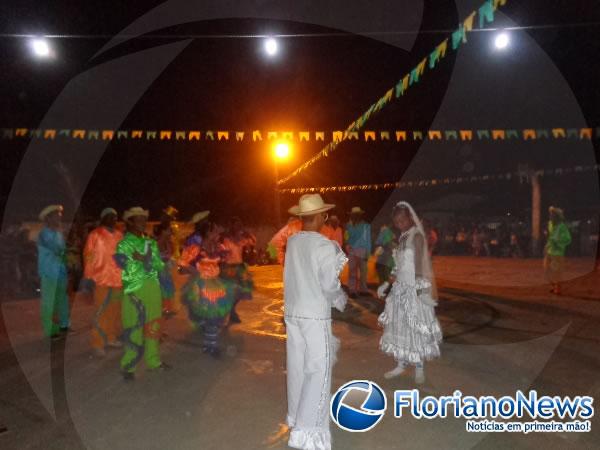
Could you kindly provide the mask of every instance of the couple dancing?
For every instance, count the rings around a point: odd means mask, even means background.
[[[308,194],[301,197],[298,205],[291,208],[288,212],[301,218],[304,230],[288,239],[284,272],[285,321],[287,332],[287,368],[288,424],[291,429],[288,445],[293,448],[327,450],[331,448],[329,425],[329,410],[332,369],[340,342],[332,335],[331,320],[331,307],[343,311],[347,300],[338,277],[348,259],[337,243],[326,238],[319,231],[328,217],[326,212],[336,206],[324,203],[319,194]],[[397,363],[396,367],[385,374],[386,379],[398,376],[410,365],[415,365],[415,382],[424,383],[423,361],[439,356],[439,344],[442,338],[440,327],[435,315],[433,276],[423,227],[412,207],[407,202],[400,202],[393,208],[392,219],[402,233],[394,253],[395,267],[390,278],[379,287],[378,296],[386,299],[385,309],[378,319],[384,330],[379,349],[394,357]]]

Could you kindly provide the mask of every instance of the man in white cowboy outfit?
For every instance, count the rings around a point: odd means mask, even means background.
[[[287,422],[291,429],[288,445],[293,448],[327,450],[331,448],[331,438],[329,428],[329,410],[332,368],[339,343],[332,333],[331,324],[331,307],[343,311],[347,300],[339,280],[339,274],[348,260],[337,243],[324,237],[319,231],[327,219],[326,212],[336,205],[325,204],[319,194],[308,194],[301,197],[298,205],[291,208],[289,212],[300,217],[303,223],[303,229],[288,239],[284,275],[285,320],[287,332],[287,383],[288,411]]]

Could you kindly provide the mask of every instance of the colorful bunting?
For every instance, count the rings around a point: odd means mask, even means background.
[[[440,184],[444,185],[498,181],[510,181],[514,179],[518,179],[523,173],[518,172],[511,172],[479,175],[450,177],[435,179],[427,179],[380,183],[378,184],[365,184],[334,186],[312,187],[287,188],[277,190],[281,193],[298,195],[308,193],[349,192],[375,190],[396,189],[420,187],[436,186]],[[579,166],[563,168],[549,169],[543,169],[536,172],[541,176],[561,176],[567,174],[600,171],[600,163],[595,165]]]
[[[397,142],[405,141],[410,137],[413,141],[427,138],[431,141],[449,141],[453,140],[472,141],[474,136],[479,140],[499,141],[517,139],[528,140],[554,139],[589,140],[600,139],[600,127],[558,128],[497,129],[425,130],[382,130],[356,131],[357,126],[355,122],[345,130],[338,130],[331,132],[332,142],[336,145],[327,147],[328,152],[332,151],[342,142],[348,140],[360,141],[361,135],[365,142],[390,141],[393,132]],[[225,130],[211,131],[162,130],[159,132],[151,130],[104,130],[68,129],[55,130],[57,129],[2,128],[0,132],[2,139],[39,139],[52,140],[57,138],[81,140],[101,139],[106,140],[137,140],[141,139],[166,141],[171,140],[179,141],[184,140],[193,141],[208,140],[217,142],[228,141],[235,135],[236,142],[244,142],[246,133],[242,131],[233,132]],[[300,142],[324,141],[326,132],[322,131],[287,131],[283,132],[252,130],[252,142],[260,142],[265,132],[268,140],[282,139],[290,141],[294,140],[297,134]]]

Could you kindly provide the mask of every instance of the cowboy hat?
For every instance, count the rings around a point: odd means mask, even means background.
[[[167,215],[174,219],[175,218],[179,211],[174,207],[170,205],[166,207],[162,212]]]
[[[62,205],[50,205],[46,207],[39,213],[39,219],[42,221],[50,214],[54,212],[63,212],[64,209]]]
[[[123,221],[127,221],[131,218],[137,216],[143,216],[147,218],[149,217],[149,211],[144,209],[140,207],[131,207],[130,209],[126,210],[123,214]]]
[[[105,217],[107,215],[112,214],[116,216],[118,216],[118,215],[117,211],[113,208],[108,207],[104,209],[103,209],[100,215],[100,217],[101,219]]]
[[[288,210],[290,214],[298,216],[307,216],[317,214],[331,209],[336,206],[333,204],[326,204],[323,200],[319,194],[306,194],[301,196],[299,200],[299,204],[294,206]]]
[[[198,212],[194,214],[190,222],[190,223],[195,224],[205,219],[209,216],[210,212],[211,211],[206,210],[204,211]]]
[[[350,214],[364,214],[365,212],[361,207],[357,206],[351,208]]]
[[[555,214],[560,217],[564,217],[564,213],[563,209],[557,207],[551,206],[549,208],[549,213],[551,214]]]

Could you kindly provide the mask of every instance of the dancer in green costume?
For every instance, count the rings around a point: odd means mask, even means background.
[[[169,369],[170,367],[161,361],[159,353],[160,323],[162,308],[161,292],[158,278],[158,274],[164,265],[157,246],[156,241],[146,236],[145,231],[149,212],[139,207],[134,207],[125,212],[124,219],[127,224],[128,230],[123,239],[117,246],[115,258],[122,271],[123,292],[124,294],[122,310],[123,339],[125,346],[125,351],[121,361],[121,369],[126,380],[132,380],[137,364],[144,358],[147,367],[151,369]]]

